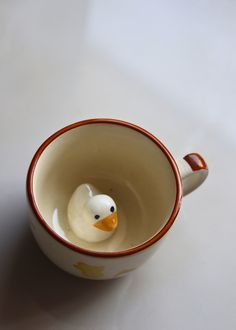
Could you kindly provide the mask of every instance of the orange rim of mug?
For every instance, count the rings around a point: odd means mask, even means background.
[[[96,257],[109,258],[128,256],[144,250],[160,240],[167,232],[173,224],[176,218],[180,208],[182,196],[182,187],[180,174],[176,163],[173,157],[166,147],[153,135],[144,129],[134,124],[116,119],[98,118],[96,119],[90,119],[77,122],[67,126],[61,129],[49,137],[39,148],[36,152],[30,164],[28,171],[26,185],[27,195],[29,202],[34,214],[39,222],[54,239],[66,247],[79,253]],[[42,216],[37,206],[33,190],[33,180],[35,168],[40,157],[46,148],[57,138],[67,132],[75,128],[86,125],[90,125],[91,124],[111,124],[123,126],[141,133],[155,143],[158,148],[162,150],[171,165],[175,177],[176,187],[176,198],[172,212],[168,220],[161,230],[149,239],[141,244],[129,249],[113,252],[102,252],[89,250],[82,248],[67,241],[55,232],[47,223]]]

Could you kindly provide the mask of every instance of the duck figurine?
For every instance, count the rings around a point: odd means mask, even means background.
[[[84,240],[88,242],[97,242],[102,241],[109,238],[115,231],[118,225],[117,210],[116,204],[113,199],[109,196],[101,193],[91,184],[86,183],[79,185],[72,195],[68,205],[68,211],[67,209],[69,223],[72,230],[77,237]]]

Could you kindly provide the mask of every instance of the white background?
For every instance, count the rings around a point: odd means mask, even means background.
[[[111,1],[47,0],[39,1],[0,1],[0,286],[0,329],[133,330],[151,329],[170,330],[212,330],[236,330],[236,213],[235,188],[236,134],[235,130],[236,108],[236,2],[231,0],[173,1],[139,1],[129,0]],[[180,216],[155,256],[137,271],[119,280],[100,282],[88,281],[75,278],[60,271],[47,260],[38,249],[28,229],[25,195],[25,178],[29,162],[38,145],[53,132],[66,125],[79,120],[93,117],[109,117],[127,120],[142,126],[153,133],[165,143],[174,156],[182,156],[189,152],[199,151],[208,162],[210,173],[208,180],[200,189],[184,199]]]

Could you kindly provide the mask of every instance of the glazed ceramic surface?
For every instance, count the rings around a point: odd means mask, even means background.
[[[141,265],[155,250],[158,246],[158,242],[168,230],[173,223],[179,210],[183,190],[187,194],[203,182],[207,174],[207,167],[205,163],[199,164],[201,158],[198,154],[189,155],[187,160],[179,160],[179,168],[168,150],[151,134],[139,127],[122,121],[106,119],[95,119],[77,123],[63,129],[56,133],[43,144],[37,152],[31,164],[28,175],[28,195],[32,210],[31,217],[31,226],[34,235],[39,245],[44,252],[53,262],[66,271],[75,275],[88,278],[107,279],[123,275]],[[70,198],[76,187],[85,182],[90,182],[106,194],[110,196],[116,201],[119,212],[119,225],[116,232],[108,239],[101,242],[89,242],[79,238],[72,231],[68,221],[67,208]],[[59,232],[55,230],[55,222],[60,230]]]

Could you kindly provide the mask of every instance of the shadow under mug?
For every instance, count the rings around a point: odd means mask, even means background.
[[[33,158],[28,171],[27,180],[27,193],[30,209],[30,225],[34,236],[39,246],[52,262],[64,270],[76,276],[94,279],[109,279],[122,276],[135,269],[148,259],[156,250],[162,238],[171,227],[177,216],[181,203],[181,198],[199,186],[206,179],[208,172],[207,164],[198,153],[191,153],[176,162],[173,157],[164,145],[154,136],[142,128],[130,123],[119,120],[109,119],[91,119],[75,123],[60,130],[47,139],[40,147]],[[70,196],[79,184],[88,182],[94,184],[99,190],[111,196],[117,203],[119,219],[119,230],[109,239],[101,243],[90,243],[81,241],[72,235],[67,220],[67,207]],[[55,230],[53,223],[56,214],[56,221],[61,223],[61,233]]]

